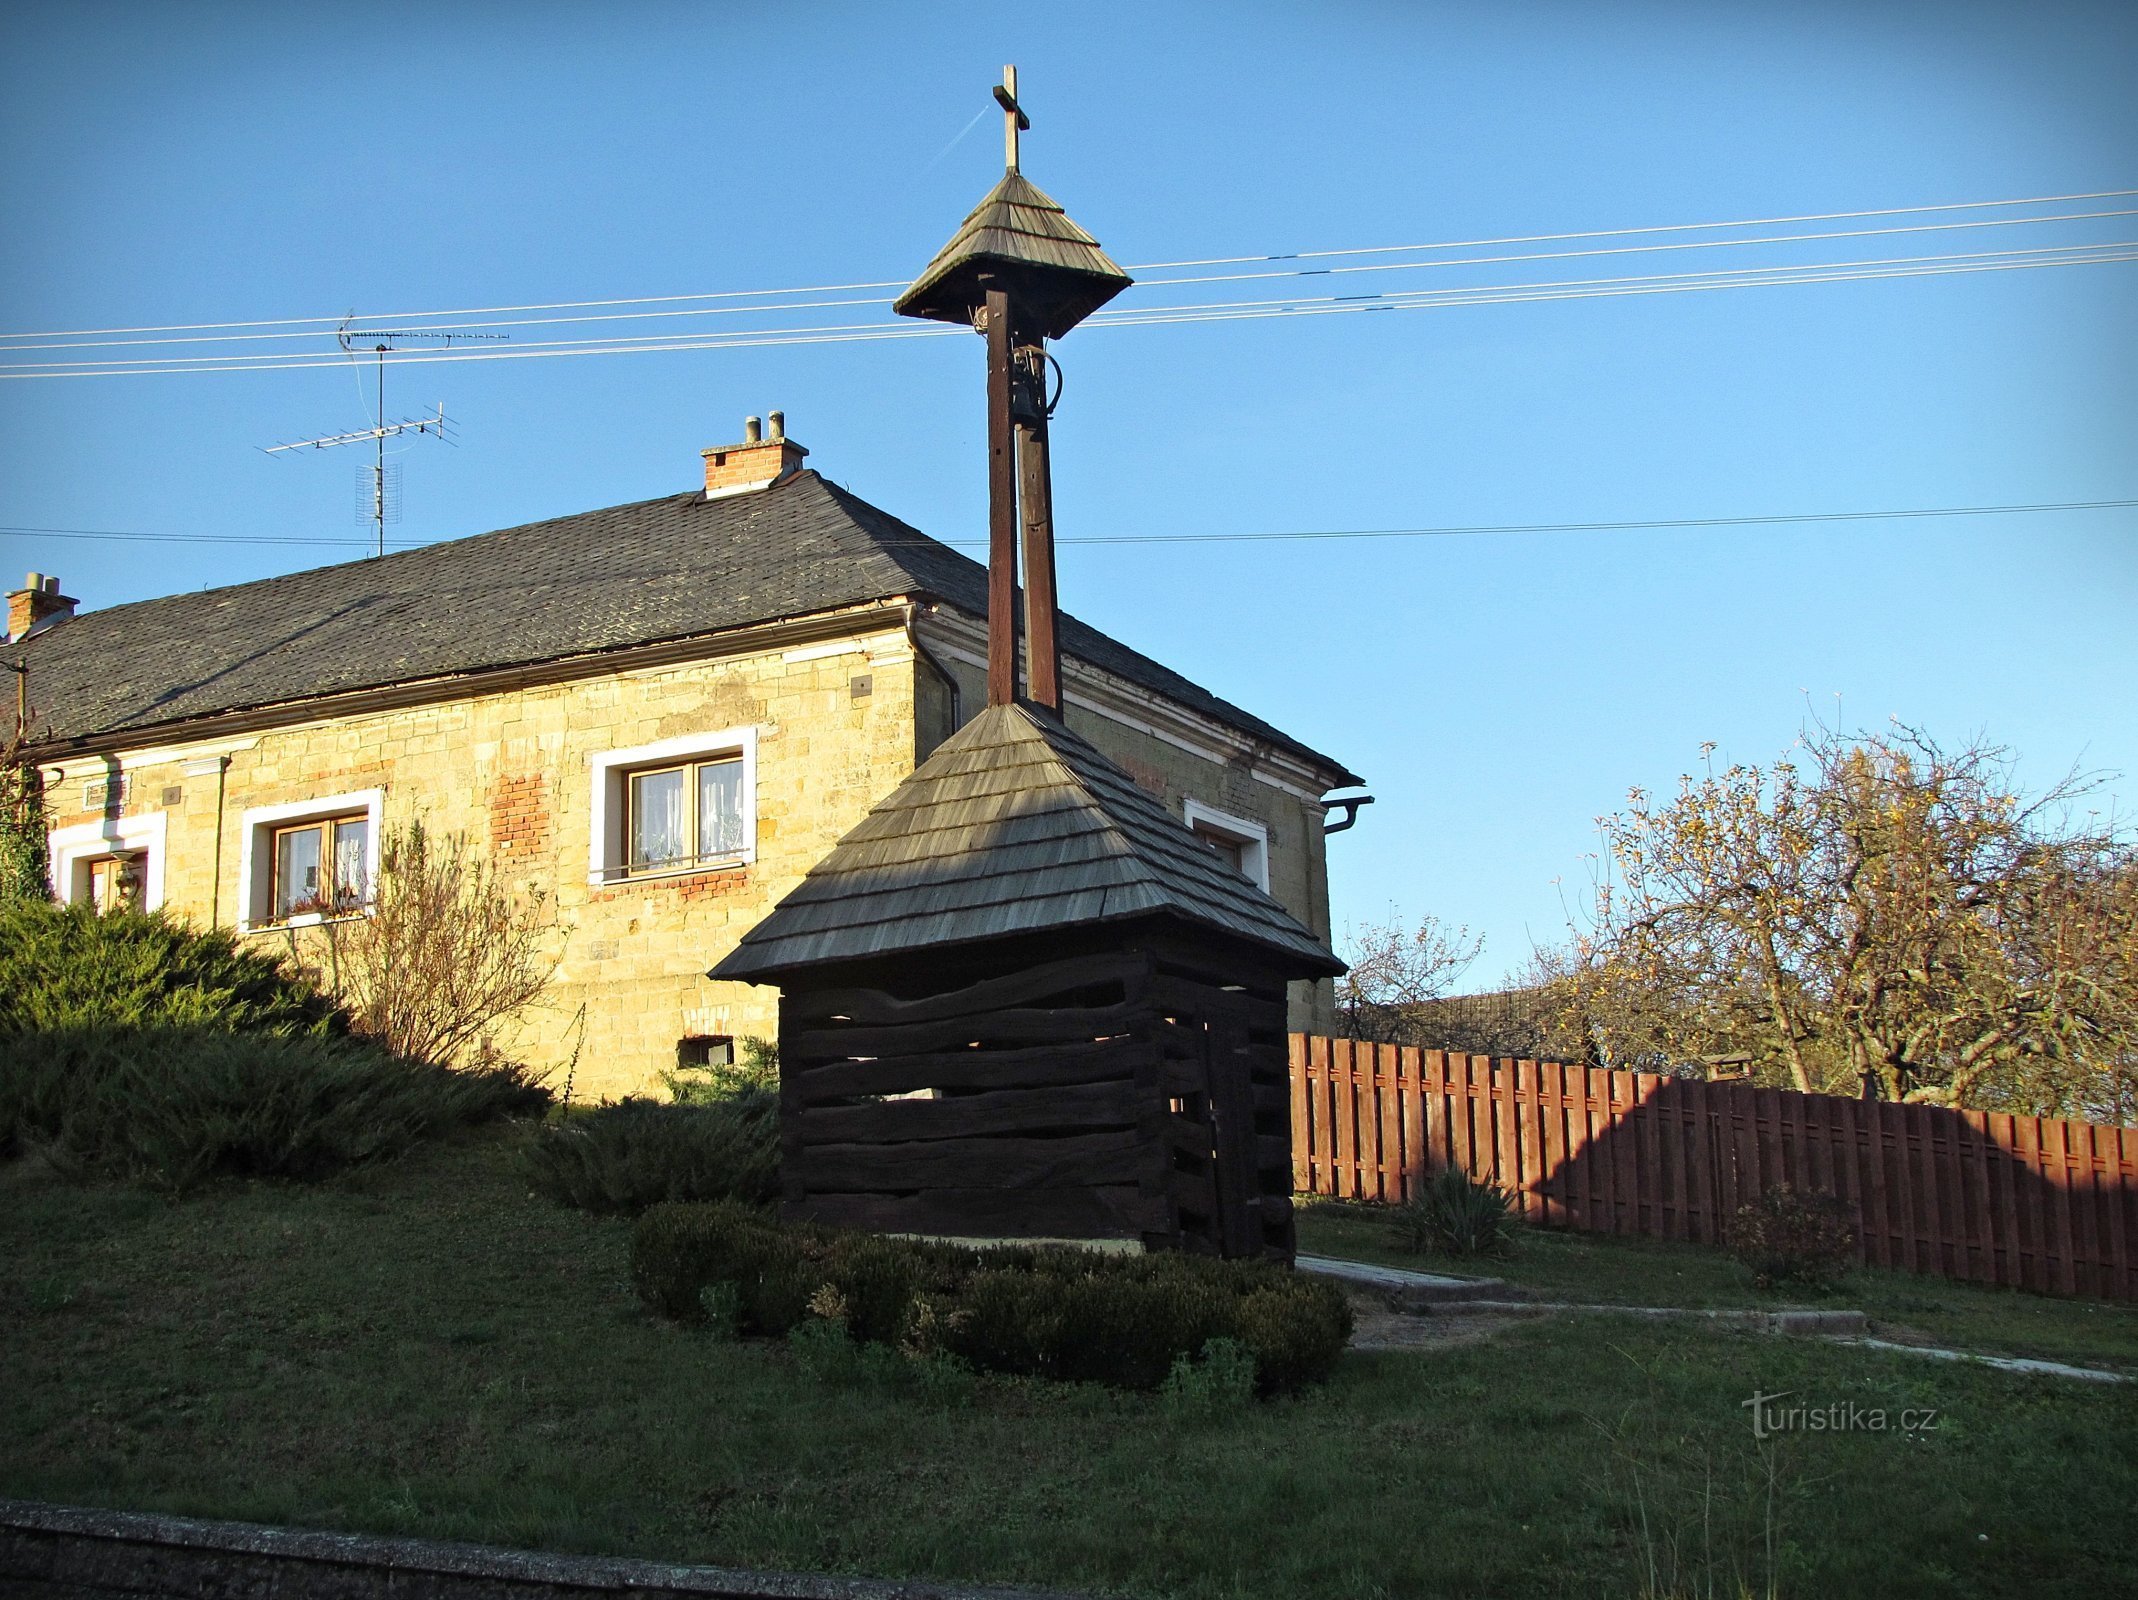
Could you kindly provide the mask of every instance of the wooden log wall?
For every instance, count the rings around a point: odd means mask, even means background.
[[[782,1181],[786,1210],[815,1220],[884,1231],[999,1237],[1141,1237],[1173,1226],[1157,1166],[1159,1048],[1137,1024],[1146,1017],[1147,960],[1110,953],[1064,959],[913,999],[861,987],[786,992],[782,996]]]
[[[882,1231],[973,1237],[1115,1238],[1215,1254],[1291,1258],[1291,1161],[1282,979],[1230,984],[1201,954],[1141,945],[1061,958],[920,996],[858,986],[786,991],[782,998],[782,1186],[789,1215]]]
[[[1397,1203],[1428,1173],[1451,1164],[1509,1189],[1527,1219],[1537,1224],[1719,1243],[1737,1209],[1777,1182],[1835,1193],[1857,1210],[1863,1259],[1872,1264],[2063,1295],[2138,1301],[2138,1130],[2054,1119],[1885,1103],[1292,1034],[1289,1042],[1293,1180],[1301,1192]]]

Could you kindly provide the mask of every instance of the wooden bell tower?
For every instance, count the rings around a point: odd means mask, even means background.
[[[988,703],[999,706],[1023,699],[1059,714],[1061,701],[1051,484],[1048,450],[1050,339],[1059,339],[1134,281],[1061,208],[1020,172],[1020,135],[1031,123],[1018,100],[1016,68],[1008,65],[994,94],[1004,113],[1006,172],[895,306],[899,314],[972,326],[986,337],[990,518]],[[1015,607],[1020,536],[1023,556],[1023,641],[1029,662],[1028,683],[1018,684],[1020,629]]]
[[[1285,984],[1344,970],[1325,944],[1254,883],[1208,850],[1171,810],[1067,724],[1062,714],[1048,446],[1048,340],[1059,338],[1131,282],[1084,231],[1018,171],[1018,134],[1028,126],[1011,68],[996,95],[1005,113],[1007,172],[896,305],[902,314],[973,326],[986,336],[990,482],[989,701],[841,839],[709,975],[780,988],[782,1203],[787,1216],[886,1231],[984,1239],[1105,1240],[1287,1262],[1294,1250]],[[1027,684],[1019,685],[1018,555],[1022,540]]]

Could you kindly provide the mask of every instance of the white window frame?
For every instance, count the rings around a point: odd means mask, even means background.
[[[279,922],[273,918],[273,838],[277,829],[361,813],[367,821],[365,876],[367,885],[376,885],[379,868],[384,790],[372,789],[244,810],[240,819],[239,931],[313,925],[327,919],[324,912],[307,912]]]
[[[163,905],[167,815],[160,811],[63,827],[48,832],[48,862],[53,893],[63,904],[85,903],[90,900],[92,862],[107,857],[135,853],[143,857],[141,909],[154,911]]]
[[[598,753],[589,757],[591,788],[588,883],[597,886],[621,885],[729,869],[755,862],[757,837],[757,728],[751,726],[676,737],[652,744]],[[634,771],[720,757],[739,757],[741,764],[743,839],[739,851],[719,859],[633,872],[627,870],[628,779]]]
[[[1199,827],[1241,847],[1244,874],[1265,893],[1269,893],[1269,830],[1266,824],[1258,820],[1226,813],[1191,797],[1185,800],[1185,822],[1192,831]]]

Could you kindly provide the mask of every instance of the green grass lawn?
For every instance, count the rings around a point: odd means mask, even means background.
[[[991,1379],[932,1396],[877,1378],[828,1385],[807,1377],[785,1347],[717,1342],[644,1317],[626,1284],[626,1227],[532,1200],[517,1167],[525,1130],[506,1127],[426,1150],[336,1184],[215,1186],[182,1203],[0,1168],[0,1327],[8,1396],[0,1411],[0,1493],[65,1502],[743,1565],[972,1579],[1150,1596],[1598,1595],[1767,1593],[1768,1553],[1781,1595],[2099,1595],[2138,1587],[2129,1517],[2138,1496],[2138,1389],[2062,1382],[1800,1340],[1573,1318],[1525,1323],[1477,1343],[1348,1355],[1332,1383],[1302,1396],[1202,1421],[1176,1417],[1159,1398]],[[1753,1437],[1743,1402],[1757,1389],[1814,1404],[1937,1411],[1935,1428]]]
[[[2051,1297],[1888,1270],[1859,1268],[1831,1293],[1808,1296],[1801,1290],[1759,1291],[1744,1268],[1722,1251],[1676,1241],[1534,1228],[1519,1228],[1513,1252],[1503,1258],[1457,1258],[1412,1254],[1398,1244],[1384,1216],[1365,1206],[1307,1202],[1299,1212],[1299,1248],[1305,1252],[1456,1275],[1500,1277],[1539,1298],[1589,1303],[1700,1307],[1836,1306],[1866,1311],[1879,1335],[1997,1353],[2138,1369],[2138,1306]]]

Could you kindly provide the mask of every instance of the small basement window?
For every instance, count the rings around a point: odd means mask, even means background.
[[[592,824],[589,882],[599,883],[744,865],[755,857],[755,729],[742,729],[682,738],[642,747],[605,753],[592,758]]]
[[[734,1040],[725,1036],[686,1036],[678,1041],[676,1054],[678,1070],[732,1066],[735,1060]]]

